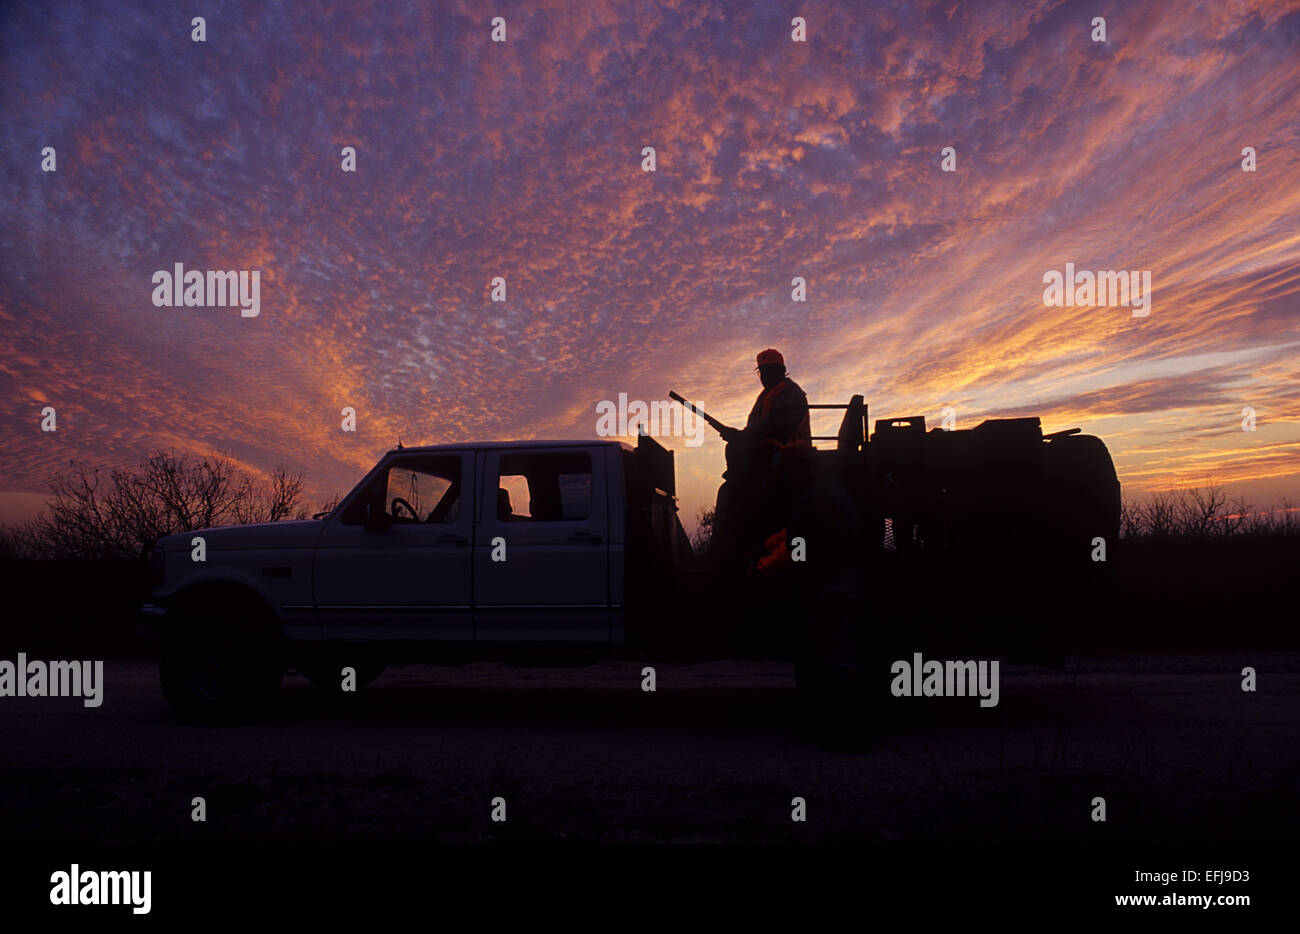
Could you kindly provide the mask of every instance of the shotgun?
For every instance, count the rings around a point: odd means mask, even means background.
[[[680,395],[673,391],[669,391],[668,395],[670,399],[678,402],[689,409],[709,425],[720,432],[729,427],[706,413]]]

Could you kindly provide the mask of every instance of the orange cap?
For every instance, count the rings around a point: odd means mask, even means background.
[[[784,366],[784,359],[781,353],[774,349],[769,348],[764,350],[757,355],[757,363],[760,367],[765,365],[774,364],[778,364]]]

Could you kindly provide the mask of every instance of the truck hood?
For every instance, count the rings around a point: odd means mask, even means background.
[[[227,550],[232,549],[263,549],[267,548],[284,549],[309,548],[314,546],[326,519],[288,521],[208,528],[167,536],[161,539],[158,544],[166,550],[188,550],[195,535],[204,537],[207,549]]]

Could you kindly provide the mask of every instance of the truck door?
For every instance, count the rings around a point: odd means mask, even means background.
[[[470,577],[474,460],[473,452],[415,452],[391,454],[360,491],[330,518],[317,545],[313,586],[324,638],[403,639],[469,641],[474,637]]]
[[[609,537],[605,461],[601,447],[531,447],[486,450],[483,455],[479,520],[474,547],[474,594],[477,641],[610,641]]]

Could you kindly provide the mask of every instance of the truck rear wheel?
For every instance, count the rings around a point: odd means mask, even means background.
[[[249,600],[209,595],[178,605],[162,642],[160,677],[163,694],[177,717],[188,722],[222,722],[249,716],[273,701],[284,672],[282,653],[267,611]]]

